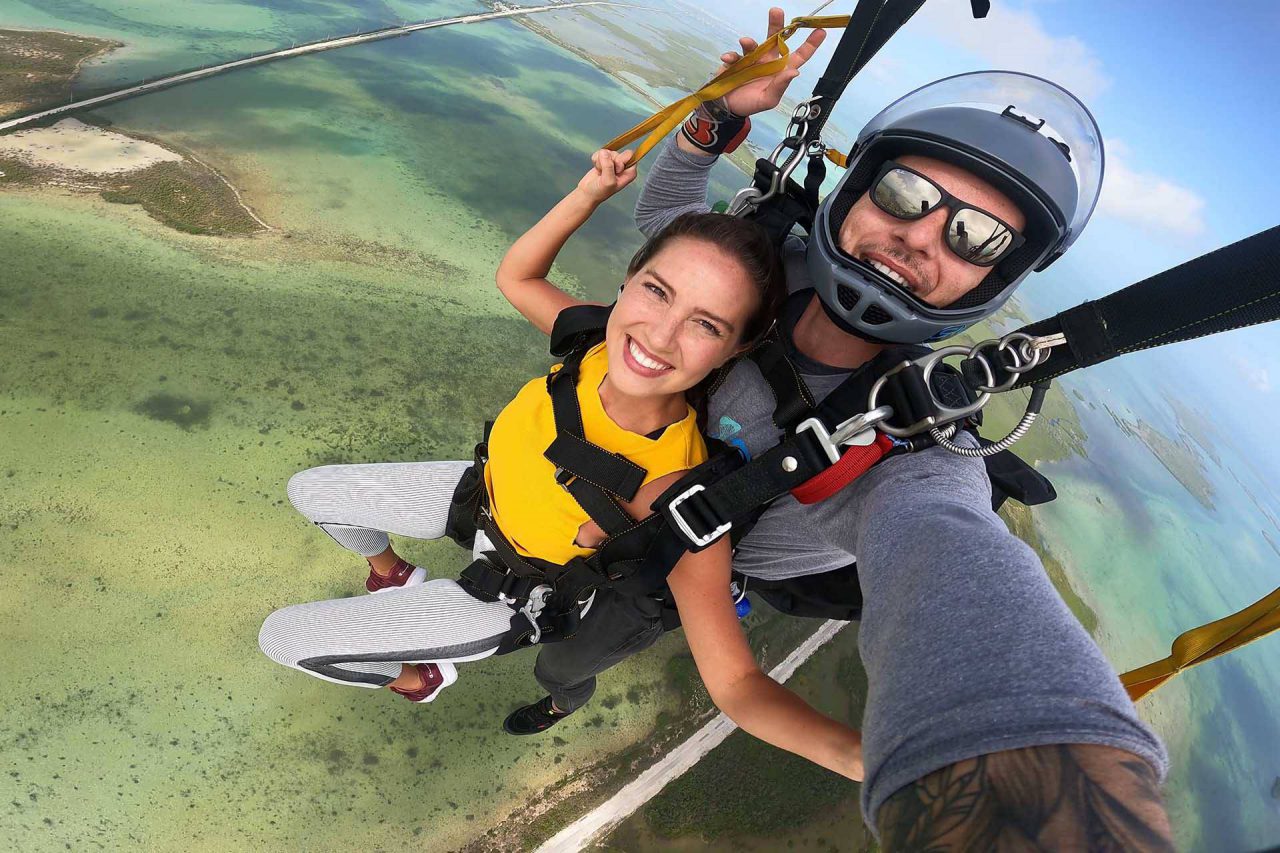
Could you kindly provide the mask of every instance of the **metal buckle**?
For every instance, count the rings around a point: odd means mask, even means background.
[[[804,158],[820,156],[825,148],[815,149],[815,141],[803,145],[810,121],[816,119],[818,112],[818,96],[812,96],[798,103],[788,124],[787,132],[771,153],[768,159],[776,168],[772,176],[768,190],[763,192],[753,185],[740,190],[728,205],[727,213],[731,215],[742,215],[755,209],[778,194]],[[780,159],[784,150],[790,151],[785,160]]]
[[[545,607],[546,601],[553,591],[551,585],[541,584],[530,590],[525,605],[519,609],[519,613],[525,616],[530,623],[533,630],[528,644],[535,645],[540,641],[542,630],[536,619]]]
[[[963,419],[981,410],[991,398],[991,392],[981,392],[975,402],[967,406],[955,408],[942,405],[934,393],[930,381],[933,370],[947,357],[971,354],[971,347],[954,345],[940,348],[920,358],[902,362],[881,376],[872,386],[868,400],[868,407],[874,411],[878,397],[889,377],[913,365],[920,366],[923,370],[924,384],[938,412],[937,416],[928,416],[907,427],[895,427],[881,423],[878,429],[897,438],[908,438],[940,425]],[[995,384],[990,365],[983,359],[979,359],[987,378],[987,388]]]
[[[729,521],[718,526],[705,536],[700,536],[694,532],[687,520],[678,512],[678,507],[695,494],[706,490],[702,484],[695,484],[670,501],[667,507],[667,514],[675,523],[680,531],[698,548],[704,548],[713,543],[731,529],[732,525]]]
[[[868,446],[875,441],[875,425],[892,415],[892,407],[882,406],[865,413],[857,415],[839,424],[834,431],[829,432],[821,421],[815,417],[804,420],[796,428],[796,433],[809,430],[816,437],[832,465],[840,462],[840,446]]]

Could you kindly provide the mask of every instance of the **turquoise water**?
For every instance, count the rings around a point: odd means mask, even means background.
[[[319,461],[464,456],[479,423],[545,361],[539,342],[492,291],[492,271],[505,246],[583,172],[588,152],[647,111],[639,95],[510,21],[432,32],[233,74],[118,105],[94,116],[186,146],[227,173],[278,233],[250,240],[214,241],[169,233],[137,212],[78,197],[0,196],[0,247],[11,276],[0,284],[6,363],[0,367],[0,469],[7,475],[0,510],[0,560],[22,579],[5,598],[6,759],[20,769],[3,832],[23,849],[43,849],[46,832],[62,843],[128,845],[218,847],[220,823],[238,819],[241,844],[279,848],[405,844],[414,828],[460,842],[505,816],[518,796],[646,733],[664,708],[660,662],[639,661],[616,682],[649,685],[645,700],[605,712],[604,725],[568,738],[561,765],[533,746],[485,740],[502,699],[532,691],[527,661],[508,660],[455,687],[456,704],[435,710],[467,720],[464,734],[442,748],[438,729],[392,704],[287,677],[259,657],[252,637],[265,610],[309,593],[335,596],[355,587],[354,567],[280,503],[291,471]],[[1101,618],[1100,641],[1119,671],[1164,656],[1176,633],[1239,608],[1280,584],[1276,556],[1259,534],[1272,524],[1236,485],[1237,477],[1275,514],[1277,490],[1255,458],[1223,437],[1221,464],[1205,463],[1217,495],[1207,511],[1139,444],[1119,432],[1104,411],[1082,407],[1090,455],[1051,467],[1062,498],[1035,512],[1046,539]],[[1172,746],[1169,798],[1182,844],[1192,850],[1244,850],[1280,839],[1280,814],[1268,793],[1275,775],[1280,658],[1275,637],[1180,676],[1140,706]],[[0,24],[55,28],[121,39],[128,47],[87,67],[82,92],[323,35],[476,10],[476,3],[279,2],[174,4],[160,0],[0,0]],[[1143,355],[1062,383],[1172,436],[1176,429],[1164,397],[1182,393],[1165,361]],[[568,288],[605,296],[638,240],[631,225],[632,189],[604,209],[566,250],[556,272]],[[191,401],[199,420],[183,425],[153,417],[163,394]],[[726,165],[716,172],[715,195],[725,197],[740,180]],[[417,551],[444,566],[460,558],[444,546]],[[510,785],[499,793],[490,777],[501,766]]]
[[[1140,444],[1120,431],[1102,409],[1079,406],[1089,435],[1088,457],[1053,465],[1047,470],[1059,489],[1059,500],[1035,511],[1048,546],[1063,561],[1101,620],[1100,642],[1119,672],[1167,656],[1172,639],[1187,629],[1234,612],[1280,586],[1280,561],[1261,534],[1277,535],[1274,525],[1241,488],[1247,488],[1275,513],[1275,491],[1251,449],[1233,446],[1230,435],[1217,435],[1220,465],[1204,456],[1205,471],[1214,488],[1213,509],[1206,509]],[[1269,793],[1280,767],[1272,746],[1280,741],[1280,722],[1275,710],[1280,675],[1275,636],[1184,673],[1140,702],[1139,709],[1169,743],[1173,764],[1167,789],[1171,810],[1182,844],[1195,849],[1248,850],[1263,847],[1280,838],[1280,809]],[[1105,402],[1131,420],[1142,419],[1172,437],[1179,432],[1167,399],[1181,393],[1164,358],[1153,356],[1100,367],[1062,382],[1097,403]]]

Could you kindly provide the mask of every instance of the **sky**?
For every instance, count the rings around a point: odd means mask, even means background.
[[[1070,253],[1050,271],[1030,278],[1022,289],[1035,306],[1058,312],[1086,297],[1095,298],[1280,223],[1280,111],[1274,108],[1280,65],[1274,45],[1280,41],[1280,1],[1236,0],[1228,4],[1207,4],[1193,0],[995,0],[986,19],[973,20],[968,0],[929,0],[849,87],[831,121],[851,133],[892,100],[925,83],[952,74],[985,69],[1020,70],[1050,79],[1072,91],[1090,108],[1102,129],[1107,156],[1102,196],[1092,222]],[[1280,322],[1127,357],[1181,376],[1196,407],[1217,417],[1244,443],[1265,448],[1274,440],[1270,425],[1280,419]],[[769,5],[781,5],[789,18],[810,13],[818,1],[773,3],[762,0],[688,0],[759,38]],[[790,94],[807,95],[840,35],[835,31]],[[836,0],[821,14],[848,14],[855,0]],[[794,48],[803,37],[803,31],[789,41]]]

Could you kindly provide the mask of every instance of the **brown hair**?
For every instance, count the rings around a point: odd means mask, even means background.
[[[719,248],[738,262],[756,289],[759,297],[758,305],[744,324],[740,334],[740,343],[749,348],[759,342],[771,328],[787,296],[785,276],[780,253],[764,228],[754,222],[730,215],[710,212],[688,212],[678,216],[652,237],[636,252],[627,268],[628,279],[637,273],[672,240],[682,238],[702,240]],[[706,432],[707,400],[710,392],[733,365],[736,359],[732,359],[685,392],[687,403],[696,410],[699,429]]]
[[[689,212],[679,215],[645,243],[634,255],[627,269],[628,279],[636,273],[674,239],[685,238],[700,240],[715,246],[736,260],[756,288],[759,298],[757,308],[748,318],[741,331],[741,342],[748,346],[755,344],[771,327],[787,294],[784,273],[780,255],[764,228],[753,222],[726,214]]]

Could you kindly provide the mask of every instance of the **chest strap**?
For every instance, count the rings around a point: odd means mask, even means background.
[[[581,363],[586,351],[578,348],[566,357],[560,370],[547,375],[547,388],[552,404],[556,436],[544,452],[544,457],[556,466],[556,479],[595,523],[609,536],[620,534],[634,523],[619,501],[632,501],[648,472],[619,454],[609,452],[587,440],[577,390]]]

